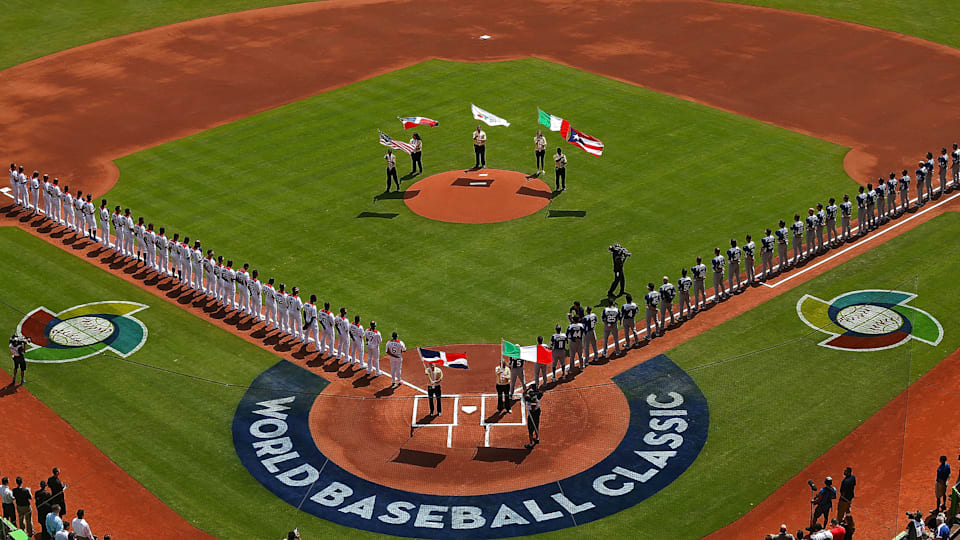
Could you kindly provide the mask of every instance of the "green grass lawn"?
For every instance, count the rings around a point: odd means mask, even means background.
[[[943,0],[734,0],[734,3],[747,4],[808,13],[867,25],[894,31],[954,47],[960,46],[960,37],[955,30],[954,22],[960,18],[960,3]]]
[[[531,59],[500,63],[467,64],[431,61],[314,97],[119,159],[120,183],[105,197],[166,228],[194,238],[238,263],[247,262],[281,281],[377,322],[385,331],[399,330],[409,344],[496,342],[502,337],[527,343],[551,329],[575,298],[595,305],[604,297],[612,276],[608,245],[618,241],[634,253],[627,263],[627,289],[642,294],[645,283],[668,273],[675,280],[699,253],[709,259],[715,246],[729,247],[729,238],[760,233],[779,218],[856,187],[841,168],[845,148],[745,118],[540,60]],[[426,175],[473,165],[471,101],[514,122],[511,127],[488,127],[488,166],[531,172],[537,107],[569,119],[574,126],[605,141],[607,150],[597,159],[547,133],[550,148],[562,144],[569,157],[567,191],[551,203],[553,209],[586,211],[585,218],[545,218],[546,211],[506,223],[470,225],[437,222],[412,214],[400,200],[372,200],[384,190],[383,147],[377,143],[377,128],[406,139],[396,115],[427,115],[440,121],[440,127],[422,129]],[[398,213],[395,219],[358,218],[363,211]],[[400,172],[409,171],[408,157],[401,155]]]
[[[296,0],[56,0],[41,2],[33,0],[6,0],[0,6],[4,15],[0,18],[0,70],[66,49],[108,38],[169,24],[236,11],[281,5],[300,3]]]

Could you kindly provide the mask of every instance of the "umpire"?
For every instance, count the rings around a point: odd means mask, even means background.
[[[632,254],[619,244],[612,244],[608,249],[612,255],[613,263],[614,279],[608,291],[608,298],[614,298],[614,289],[619,285],[620,292],[615,296],[623,296],[625,287],[625,279],[623,271],[623,266],[626,260]]]

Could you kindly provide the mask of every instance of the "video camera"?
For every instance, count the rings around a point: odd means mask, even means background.
[[[632,254],[628,250],[623,248],[620,244],[616,243],[609,246],[608,251],[613,255],[615,259],[624,260]]]
[[[15,332],[9,339],[9,346],[12,351],[18,350],[21,346],[25,348],[27,344],[32,343],[30,339],[21,335]]]

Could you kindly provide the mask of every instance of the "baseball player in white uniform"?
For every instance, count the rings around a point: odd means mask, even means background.
[[[370,327],[364,332],[366,368],[367,374],[376,377],[381,374],[380,365],[380,346],[382,339],[380,333],[376,328],[376,322],[371,320]]]
[[[76,218],[73,194],[70,193],[69,186],[65,186],[61,194],[61,202],[67,228],[71,231],[76,231]]]
[[[320,349],[319,325],[318,318],[318,309],[316,305],[317,299],[316,295],[311,295],[308,303],[304,304],[302,310],[304,322],[302,327],[305,335],[305,343],[307,347],[312,342],[316,346],[318,353]]]
[[[646,307],[645,316],[645,327],[646,331],[645,340],[649,341],[654,338],[660,327],[660,323],[657,318],[657,314],[661,300],[660,293],[656,291],[654,285],[651,281],[648,285],[648,291],[644,297]]]
[[[203,271],[202,267],[203,259],[203,254],[200,240],[195,242],[193,248],[189,251],[191,266],[190,285],[195,290],[202,290],[202,285]]]
[[[115,206],[114,213],[109,216],[115,232],[115,243],[114,247],[116,252],[121,256],[126,256],[126,243],[125,239],[126,231],[124,225],[124,218],[120,206]]]
[[[226,307],[231,310],[236,310],[236,289],[235,285],[236,277],[236,271],[232,269],[233,260],[228,260],[227,264],[221,272],[221,277],[224,301]]]
[[[303,317],[302,312],[304,304],[299,296],[299,289],[295,286],[292,290],[292,294],[287,297],[287,314],[289,318],[289,329],[294,339],[301,341],[304,339],[303,324]]]
[[[32,206],[34,215],[40,215],[40,190],[41,184],[39,176],[40,176],[39,171],[34,171],[29,183],[30,189]]]
[[[18,166],[18,185],[20,190],[21,206],[25,209],[29,210],[30,206],[29,187],[30,181],[24,170],[23,166]]]
[[[154,271],[157,269],[156,260],[156,253],[157,243],[156,245],[157,234],[154,232],[152,223],[148,223],[147,227],[143,235],[144,253],[144,257],[145,267]]]
[[[248,282],[248,287],[250,298],[250,315],[257,321],[264,321],[261,296],[262,297],[263,286],[258,277],[259,275],[258,270],[254,269],[251,273]]]
[[[89,229],[89,236],[92,240],[97,241],[97,223],[95,217],[96,209],[92,201],[92,195],[88,193],[86,196],[86,201],[84,205],[84,216],[86,224]]]
[[[213,296],[215,281],[215,274],[217,266],[213,250],[207,250],[207,256],[203,261],[204,270],[202,292],[209,297]]]
[[[239,300],[239,310],[242,314],[249,315],[251,314],[250,303],[250,291],[248,286],[250,277],[248,270],[249,270],[249,263],[244,263],[241,269],[236,274],[237,291]]]
[[[330,302],[324,302],[324,307],[319,314],[319,320],[321,328],[321,346],[318,346],[322,355],[332,356],[334,352],[335,338],[335,316],[330,312]]]
[[[289,304],[288,300],[289,296],[285,289],[285,283],[281,283],[277,292],[276,297],[277,302],[278,322],[279,328],[282,333],[290,335],[290,331],[288,326],[289,322],[288,308]]]
[[[169,253],[170,243],[165,234],[165,228],[160,226],[159,233],[155,239],[156,244],[157,260],[156,271],[162,276],[169,276],[172,274],[169,270]]]
[[[110,240],[110,229],[111,215],[107,206],[107,199],[102,199],[100,208],[99,209],[99,214],[101,234],[101,245],[102,249],[109,249],[113,247]]]
[[[953,143],[953,150],[951,153],[951,166],[952,182],[951,186],[955,189],[960,187],[960,143]]]
[[[11,163],[9,171],[9,179],[11,191],[11,194],[14,198],[16,204],[19,205],[20,203],[18,182],[18,178],[17,167],[15,163]]]
[[[337,333],[336,348],[336,357],[340,360],[350,360],[348,348],[350,339],[349,334],[350,324],[347,318],[347,312],[346,308],[340,308],[340,315],[335,320],[335,325]]]
[[[359,315],[355,315],[354,321],[349,327],[350,338],[349,352],[348,356],[352,359],[353,363],[357,364],[362,366],[363,360],[363,335],[365,330],[360,323],[361,320]]]
[[[266,321],[266,326],[275,329],[279,329],[278,316],[277,310],[278,306],[277,292],[274,288],[274,278],[269,278],[268,282],[263,287],[263,292],[265,311],[263,317]]]
[[[133,236],[136,253],[136,261],[140,262],[142,259],[146,268],[146,260],[147,250],[146,246],[147,242],[146,237],[146,230],[143,217],[139,217],[135,226],[134,227]],[[129,213],[127,208],[125,212],[127,216],[132,218]]]
[[[63,225],[64,223],[62,219],[61,197],[62,191],[60,187],[58,178],[54,178],[51,188],[51,193],[52,199],[51,203],[53,216],[52,217],[55,223]]]
[[[170,273],[175,280],[181,280],[182,276],[182,244],[180,240],[179,233],[174,233],[172,238],[168,240],[168,245],[170,268]]]
[[[400,341],[397,332],[392,332],[392,339],[386,344],[386,351],[390,361],[390,366],[392,382],[391,387],[400,385],[402,381],[401,377],[402,371],[402,355],[406,350],[404,342]]]
[[[52,214],[51,207],[51,197],[49,176],[45,173],[42,177],[39,187],[41,193],[42,201],[43,213],[45,217],[49,218]]]

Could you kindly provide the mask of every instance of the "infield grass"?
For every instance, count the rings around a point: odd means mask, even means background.
[[[758,239],[764,228],[818,202],[856,188],[842,168],[843,147],[746,118],[537,59],[477,64],[430,61],[304,100],[119,159],[120,180],[106,197],[172,232],[185,234],[239,264],[245,262],[291,287],[296,284],[305,298],[313,294],[390,332],[398,329],[408,344],[499,342],[500,337],[531,344],[537,334],[549,333],[574,298],[595,305],[604,298],[612,277],[608,245],[618,241],[634,253],[626,264],[627,288],[640,298],[647,283],[667,274],[675,281],[699,254],[709,261],[717,245],[723,249],[749,231]],[[374,200],[384,189],[383,147],[377,143],[377,129],[407,140],[396,116],[425,115],[440,121],[440,127],[423,129],[425,174],[473,166],[471,102],[514,122],[510,127],[484,127],[488,135],[487,165],[531,173],[535,166],[532,140],[537,128],[537,107],[570,120],[573,126],[605,141],[603,157],[592,157],[547,131],[551,154],[559,144],[568,155],[568,190],[551,202],[550,209],[584,211],[584,218],[546,218],[547,210],[509,222],[482,225],[441,223],[414,215],[400,199]],[[364,211],[397,214],[394,219],[362,218]],[[399,173],[409,172],[409,159],[400,155]]]

